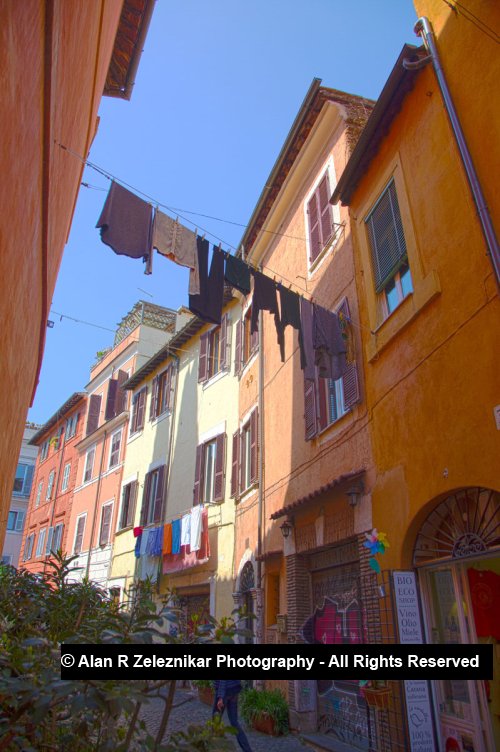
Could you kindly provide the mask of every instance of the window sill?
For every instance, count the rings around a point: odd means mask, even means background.
[[[249,360],[243,365],[241,370],[239,374],[239,378],[242,379],[246,373],[250,368],[256,360],[259,352],[259,351],[258,347],[250,356]]]
[[[76,493],[89,486],[90,486],[98,481],[97,477],[86,482],[82,483],[79,487],[75,488],[74,493]]]
[[[162,413],[154,418],[151,422],[151,426],[155,426],[166,418],[171,416],[172,412],[169,408]],[[132,435],[135,436],[136,434]]]
[[[339,430],[343,430],[345,428],[346,418],[352,415],[353,410],[350,408],[341,416],[324,428],[319,431],[316,435],[319,445],[321,446],[327,443],[336,436]]]
[[[219,381],[230,372],[227,370],[221,370],[202,383],[202,389],[204,390]]]
[[[235,497],[235,502],[239,504],[243,503],[249,498],[254,495],[254,491],[258,490],[259,485],[258,480],[252,484],[246,489]]]
[[[124,462],[122,461],[111,467],[103,473],[101,477],[103,478],[114,473],[120,469],[124,464]]]
[[[127,445],[131,443],[141,436],[142,436],[144,428],[140,430],[135,432],[129,435],[127,441]]]
[[[133,531],[134,526],[133,525],[129,525],[131,526],[124,527],[116,531],[115,536],[121,535],[121,534]]]
[[[310,279],[323,264],[326,259],[333,251],[337,245],[343,228],[338,228],[337,232],[333,234],[331,238],[318,255],[311,263],[308,259],[308,278]]]
[[[433,300],[441,293],[439,277],[435,271],[431,271],[427,276],[416,284],[414,289],[384,321],[379,325],[371,336],[366,349],[368,362],[373,362],[397,335]]]

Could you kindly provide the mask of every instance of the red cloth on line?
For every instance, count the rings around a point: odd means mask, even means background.
[[[477,637],[493,637],[497,640],[500,640],[500,576],[491,570],[477,570],[470,567],[467,571],[469,582],[476,631]]]

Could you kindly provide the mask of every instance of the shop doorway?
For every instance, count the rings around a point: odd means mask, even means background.
[[[423,525],[416,542],[415,563],[419,570],[428,642],[436,644],[466,644],[489,643],[495,645],[500,644],[500,505],[499,494],[487,489],[469,488],[458,491],[439,504]],[[500,749],[500,683],[498,651],[494,658],[494,679],[490,682],[448,680],[432,682],[438,732],[444,752],[489,752],[494,749]]]

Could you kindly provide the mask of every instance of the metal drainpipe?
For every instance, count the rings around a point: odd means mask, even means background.
[[[92,544],[94,537],[97,514],[98,503],[102,477],[102,473],[105,451],[105,446],[107,435],[107,429],[103,433],[102,449],[98,479],[96,492],[91,534],[85,575],[87,579],[89,576],[91,554],[92,548]]]
[[[477,209],[486,243],[492,262],[498,287],[500,288],[500,252],[498,242],[481,187],[451,96],[446,80],[437,48],[431,23],[427,17],[420,17],[414,27],[415,33],[422,38],[432,61],[448,115],[452,126]]]
[[[258,469],[258,480],[259,484],[258,501],[258,526],[257,549],[257,589],[259,601],[262,608],[263,600],[261,591],[262,585],[262,560],[261,562],[262,550],[263,517],[264,507],[264,341],[263,312],[261,308],[259,312],[259,378],[258,401],[258,450],[259,454]],[[262,611],[258,616],[260,623],[260,631],[262,637],[263,631],[263,614]]]

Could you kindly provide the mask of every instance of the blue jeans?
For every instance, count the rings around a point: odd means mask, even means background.
[[[238,693],[225,699],[225,710],[226,708],[230,725],[237,730],[236,738],[241,749],[245,752],[252,752],[249,742],[238,720]],[[212,714],[214,715],[220,712],[217,708],[217,702],[219,698],[215,697],[214,700],[213,710]],[[224,710],[220,714],[222,717]]]

